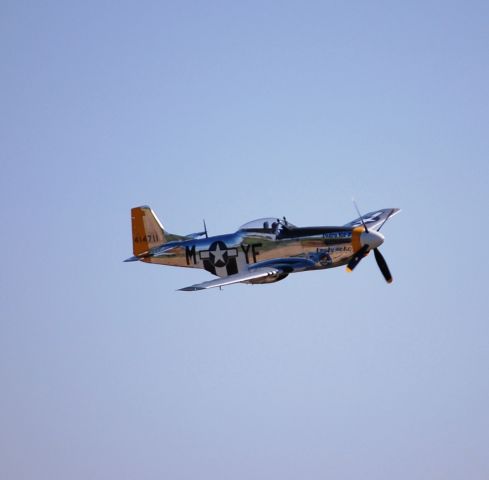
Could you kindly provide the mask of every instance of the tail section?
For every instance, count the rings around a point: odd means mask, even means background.
[[[147,206],[140,207],[131,208],[132,229],[133,247],[133,254],[136,256],[143,254],[155,247],[166,243],[165,232],[161,223],[154,212]]]
[[[133,248],[133,253],[135,257],[147,253],[152,249],[171,241],[187,240],[187,237],[173,234],[165,231],[163,226],[154,212],[149,206],[136,207],[131,209]]]

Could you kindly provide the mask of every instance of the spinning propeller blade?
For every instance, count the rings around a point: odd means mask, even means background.
[[[375,259],[387,283],[392,283],[393,279],[386,262],[383,256],[380,251],[376,248],[374,250]]]
[[[352,272],[361,260],[366,254],[369,248],[369,246],[368,245],[364,245],[358,250],[352,258],[347,265],[347,271]]]
[[[392,283],[393,279],[387,264],[383,256],[378,248],[374,248],[374,253],[377,264],[387,283]],[[370,249],[370,247],[368,244],[364,244],[354,255],[348,263],[346,268],[349,272],[353,271],[360,261],[366,256]],[[353,203],[362,223],[366,233],[368,234],[369,232],[367,227],[356,203],[354,199],[352,199]],[[376,231],[379,231],[389,217],[388,216]]]
[[[362,214],[361,214],[356,202],[354,198],[352,198],[353,203],[356,210],[360,218],[366,232],[368,233],[368,229],[363,219],[363,218]]]

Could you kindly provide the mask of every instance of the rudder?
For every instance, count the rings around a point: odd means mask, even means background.
[[[154,212],[149,206],[143,206],[139,207],[131,208],[132,233],[133,243],[133,254],[136,256],[146,253],[151,249],[165,243],[166,241],[164,228]]]

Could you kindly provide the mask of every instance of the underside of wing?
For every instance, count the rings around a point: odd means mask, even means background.
[[[373,230],[377,230],[391,217],[397,214],[401,210],[397,208],[390,208],[388,209],[383,209],[367,213],[368,214],[363,215],[363,219],[368,229]],[[348,223],[344,227],[353,227],[351,228],[362,226],[362,218],[358,218]]]
[[[234,284],[234,283],[249,282],[253,280],[261,279],[267,277],[283,274],[281,270],[273,267],[261,267],[263,268],[258,268],[244,272],[213,280],[193,285],[179,289],[181,291],[195,291],[224,286]]]

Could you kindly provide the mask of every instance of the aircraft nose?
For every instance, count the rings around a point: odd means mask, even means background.
[[[374,231],[368,231],[370,232],[365,232],[361,233],[360,240],[361,246],[368,245],[370,249],[378,248],[384,241],[384,237],[380,232]]]

